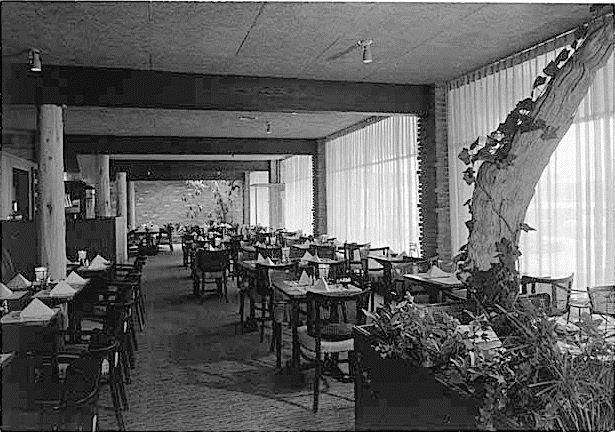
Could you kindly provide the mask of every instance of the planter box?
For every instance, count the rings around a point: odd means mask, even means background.
[[[384,359],[372,348],[370,330],[371,326],[355,327],[355,350],[356,356],[355,381],[355,430],[449,430],[476,429],[475,417],[478,413],[477,402],[462,397],[439,382],[434,378],[431,369],[427,368],[410,366],[401,359]]]

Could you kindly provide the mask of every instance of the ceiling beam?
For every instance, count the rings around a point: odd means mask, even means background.
[[[429,86],[414,85],[314,80],[304,79],[193,74],[159,71],[49,65],[44,64],[42,74],[36,75],[27,72],[24,64],[5,64],[3,68],[3,103],[16,104],[33,104],[37,102],[37,85],[39,90],[38,99],[40,103],[64,104],[70,106],[128,107],[147,108],[274,112],[327,111],[419,114],[427,108],[429,99]]]
[[[311,155],[316,153],[316,140],[312,139],[255,138],[219,138],[197,137],[167,137],[145,136],[108,136],[86,135],[65,135],[65,146],[70,148],[77,153],[132,154],[162,154],[185,155],[231,155],[236,154]]]
[[[267,171],[269,167],[269,161],[160,161],[128,160],[110,160],[110,174],[113,178],[117,172],[126,172],[128,180],[204,180],[223,179],[227,180],[242,179],[245,171]]]

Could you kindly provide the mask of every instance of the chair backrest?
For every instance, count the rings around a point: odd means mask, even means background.
[[[75,406],[83,406],[97,402],[100,383],[102,364],[102,358],[95,356],[86,355],[70,362],[67,368],[63,389],[60,399],[62,403],[68,407]]]
[[[321,325],[343,323],[358,325],[363,325],[367,321],[363,310],[367,308],[370,293],[369,289],[358,292],[354,291],[317,292],[307,291],[307,331],[310,336],[315,337]]]
[[[225,270],[227,265],[228,259],[228,250],[218,250],[214,251],[199,249],[196,253],[196,268],[202,271],[209,272],[213,272]]]
[[[239,250],[242,254],[242,260],[245,261],[255,260],[258,258],[258,254],[256,250],[248,250],[243,247]]]
[[[570,297],[574,275],[573,273],[569,276],[561,278],[546,278],[527,276],[522,276],[521,281],[521,289],[522,293],[537,294],[545,293],[551,295],[551,305],[549,315],[560,315],[568,311]]]
[[[265,258],[270,257],[268,258],[275,259],[280,259],[281,261],[282,255],[282,251],[281,247],[264,247],[256,246],[257,253],[261,255]]]
[[[335,259],[336,246],[332,245],[311,245],[310,252],[312,255],[316,254],[322,258]]]
[[[588,287],[587,291],[589,295],[592,313],[608,315],[615,317],[615,284],[606,286]]]
[[[308,262],[308,267],[312,270],[307,273],[313,275],[316,279],[320,278],[324,278],[329,282],[335,283],[341,279],[345,279],[347,276],[346,268],[347,264],[345,260],[340,260],[335,263],[329,264],[321,264],[313,262]],[[325,274],[320,274],[323,273],[321,269],[325,271]]]
[[[292,275],[296,275],[298,270],[298,262],[293,262],[286,264],[277,266],[274,268],[256,262],[256,290],[259,295],[266,295],[270,293],[270,288],[272,283],[271,278],[271,272],[275,271],[277,276],[281,273],[288,273],[288,277],[292,279]]]
[[[471,316],[465,311],[469,311],[475,313],[477,309],[475,300],[464,300],[462,301],[454,301],[442,303],[429,303],[419,305],[428,309],[431,312],[444,312],[453,317],[459,320],[462,324],[466,324],[472,320]]]
[[[519,296],[517,302],[523,305],[530,305],[536,309],[543,312],[547,315],[550,311],[551,307],[551,295],[547,293],[540,293],[538,294],[534,294]]]

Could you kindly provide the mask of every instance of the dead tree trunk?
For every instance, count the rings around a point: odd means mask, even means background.
[[[544,120],[545,128],[515,133],[510,146],[511,163],[503,166],[492,161],[484,161],[478,171],[470,207],[472,214],[466,259],[464,266],[469,284],[475,289],[479,299],[486,305],[497,303],[505,307],[509,306],[518,291],[518,278],[513,259],[503,263],[498,257],[497,243],[505,239],[513,252],[517,250],[521,228],[527,209],[535,191],[535,187],[558,144],[571,125],[577,109],[593,80],[596,71],[605,64],[613,49],[614,30],[612,15],[594,21],[590,24],[585,39],[571,58],[555,73],[542,94],[533,105],[530,118]],[[493,281],[507,281],[496,288]]]

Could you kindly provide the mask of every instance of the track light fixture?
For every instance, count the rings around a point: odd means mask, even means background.
[[[266,134],[270,134],[272,133],[271,126],[270,122],[266,122],[266,128],[265,130]]]
[[[31,48],[28,52],[28,68],[30,72],[37,72],[37,73],[42,71],[42,67],[41,54],[39,49]]]
[[[362,60],[364,64],[368,64],[372,62],[373,61],[372,57],[371,48],[372,43],[373,45],[373,40],[369,39],[371,40],[362,40],[358,42],[358,45],[362,47],[363,48],[362,55]]]

